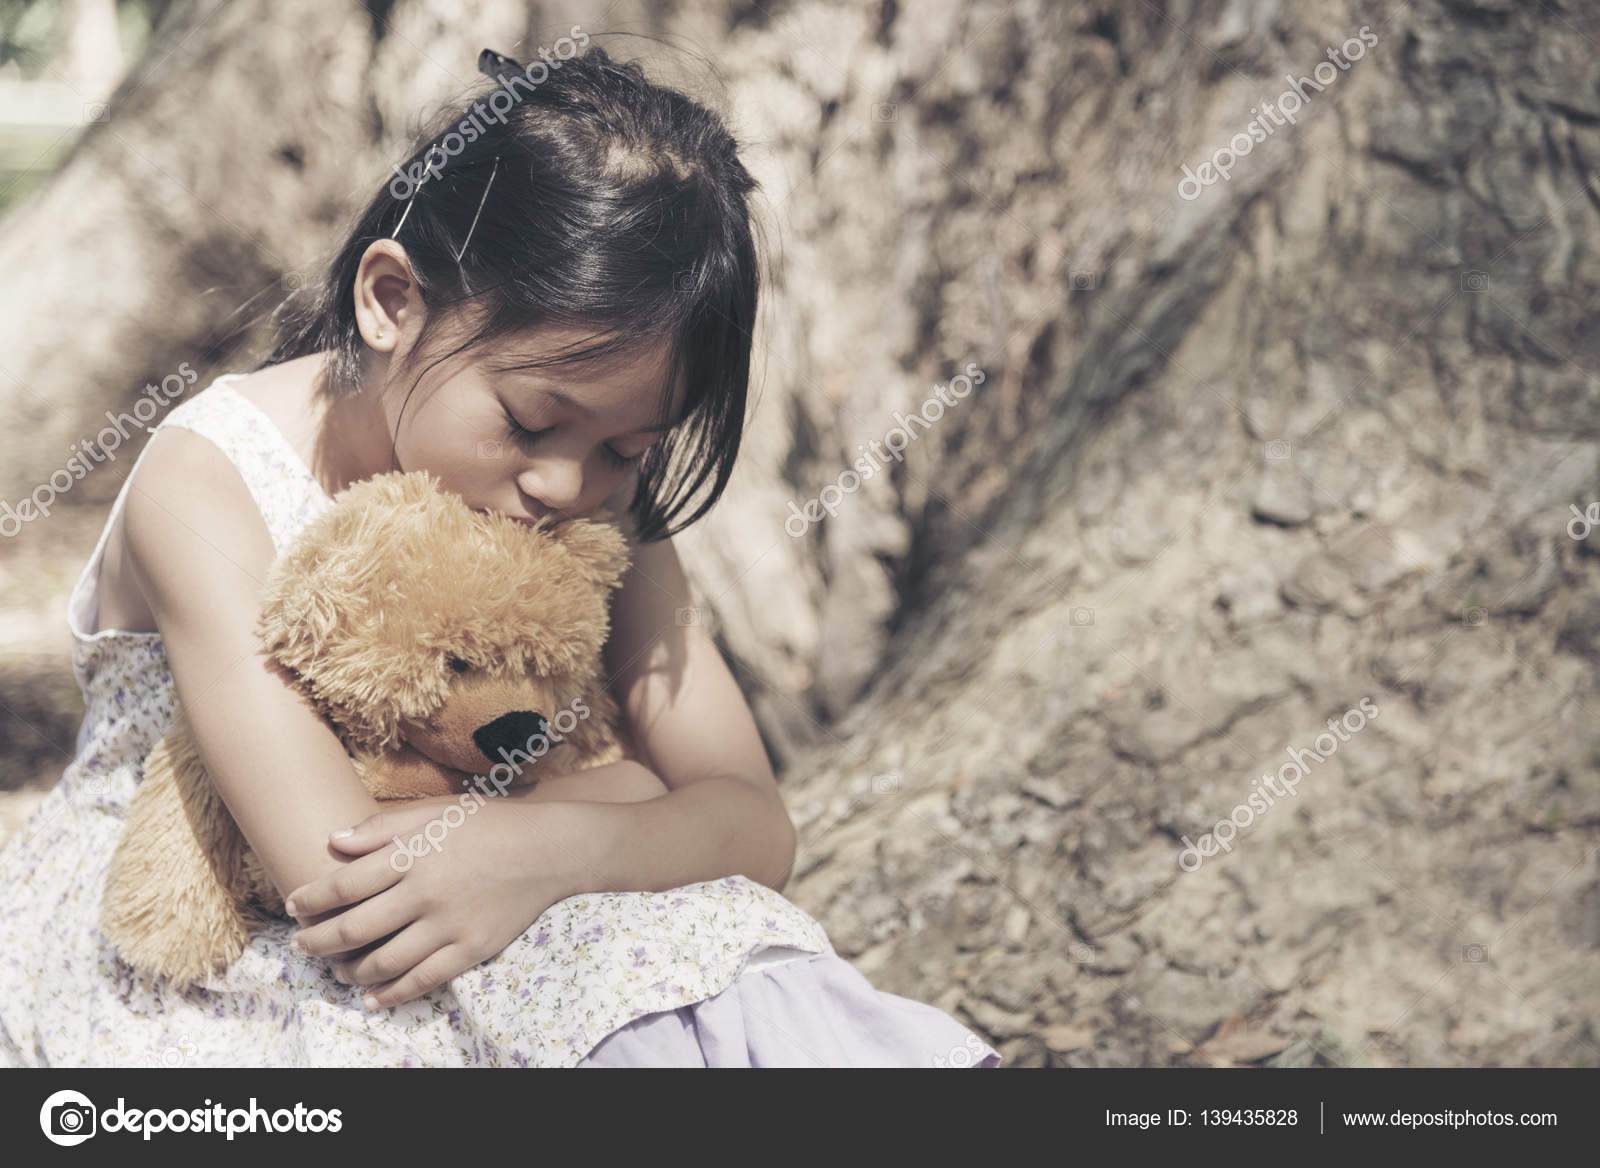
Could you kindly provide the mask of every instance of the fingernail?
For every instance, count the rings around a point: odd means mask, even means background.
[[[295,903],[291,898],[285,902],[285,908],[287,913],[292,916],[298,915]]]
[[[369,994],[364,996],[362,1000],[365,1007],[370,1010],[374,1010],[378,1008],[378,1001],[374,995]]]
[[[355,833],[353,828],[344,828],[336,830],[331,833],[332,838],[338,839],[347,837]]]
[[[290,940],[290,949],[297,955],[304,955],[305,951],[303,944],[298,936],[296,936]]]

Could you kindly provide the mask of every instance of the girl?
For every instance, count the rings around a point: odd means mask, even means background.
[[[486,51],[479,65],[501,84],[454,112],[362,214],[313,301],[289,318],[269,362],[251,374],[227,374],[165,416],[135,464],[69,603],[75,670],[88,710],[72,765],[0,856],[0,1063],[34,1065],[998,1065],[998,1054],[939,1009],[877,991],[834,953],[818,923],[778,894],[793,864],[795,837],[749,711],[708,635],[689,618],[690,593],[669,537],[706,513],[729,479],[743,424],[758,276],[746,202],[754,184],[717,116],[597,50],[523,67]],[[611,504],[635,540],[634,564],[615,597],[606,666],[643,760],[542,780],[530,796],[493,799],[451,833],[447,846],[401,868],[389,859],[440,810],[435,799],[378,812],[330,729],[262,656],[252,636],[260,585],[275,554],[343,487],[387,470],[427,469],[475,508],[558,522]],[[182,701],[222,795],[299,922],[268,925],[227,971],[187,991],[135,973],[95,930],[105,870],[145,758]]]

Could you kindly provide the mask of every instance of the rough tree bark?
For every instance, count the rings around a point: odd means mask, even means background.
[[[1584,312],[1599,274],[1600,22],[1576,1],[1434,0],[1375,8],[1346,2],[884,3],[596,5],[587,29],[646,31],[692,45],[714,61],[782,243],[762,336],[763,390],[734,490],[684,544],[701,602],[758,710],[803,838],[793,896],[881,988],[941,1004],[989,1035],[1015,1065],[1214,1063],[1595,1064],[1600,993],[1600,747],[1594,731],[1594,662],[1600,650],[1600,537],[1572,539],[1569,508],[1600,498],[1600,343]],[[260,333],[239,330],[331,241],[353,193],[382,180],[426,100],[468,83],[479,46],[542,43],[571,20],[552,6],[324,1],[183,8],[59,175],[1,228],[8,499],[32,487],[101,413],[185,360],[217,370],[242,363]],[[837,514],[797,539],[784,521],[971,360],[987,378],[909,445],[903,465],[839,499]],[[1179,869],[1180,838],[1199,839],[1365,696],[1379,712],[1195,873]],[[1377,41],[1195,199],[1179,194],[1180,166],[1203,163],[1365,25]],[[102,502],[117,480],[105,469],[82,501]]]

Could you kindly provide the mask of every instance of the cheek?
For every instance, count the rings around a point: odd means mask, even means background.
[[[485,487],[510,477],[517,452],[497,414],[488,416],[481,409],[470,413],[460,408],[452,410],[440,402],[438,407],[417,416],[414,424],[409,420],[400,449],[403,470],[428,470],[438,477],[446,488],[469,498],[477,487]]]

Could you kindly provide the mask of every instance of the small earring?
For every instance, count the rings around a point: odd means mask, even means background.
[[[375,334],[375,339],[382,339],[383,335],[383,331],[380,327]]]

